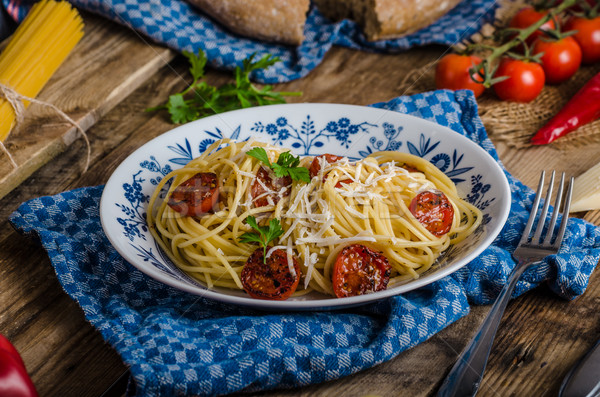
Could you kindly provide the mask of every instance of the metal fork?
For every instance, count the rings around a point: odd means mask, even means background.
[[[513,254],[513,258],[518,262],[508,279],[506,284],[474,337],[462,353],[442,385],[438,393],[438,397],[457,396],[474,396],[478,391],[484,372],[498,326],[517,281],[526,269],[532,265],[538,263],[547,256],[558,252],[566,229],[573,185],[573,178],[570,178],[562,214],[562,220],[555,238],[553,238],[564,188],[566,174],[562,174],[551,219],[545,228],[554,182],[555,173],[553,170],[547,190],[546,198],[532,239],[530,236],[538,211],[544,186],[545,172],[542,173],[530,215],[524,231],[517,247]],[[546,234],[542,242],[542,234],[545,230]]]

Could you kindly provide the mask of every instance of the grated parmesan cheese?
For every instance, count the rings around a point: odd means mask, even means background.
[[[241,175],[245,176],[249,178],[251,178],[251,180],[254,180],[256,177],[257,176],[253,173],[248,172],[240,170],[238,170],[237,173]]]
[[[293,262],[293,259],[292,242],[290,238],[287,243],[286,251],[287,257],[287,261],[290,272],[294,280],[297,276]]]

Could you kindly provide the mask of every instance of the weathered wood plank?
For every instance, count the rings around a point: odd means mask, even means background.
[[[164,47],[150,44],[128,30],[104,19],[86,14],[84,37],[39,95],[37,99],[54,105],[64,112],[86,130],[175,56],[174,52]],[[33,103],[27,110],[25,122],[4,142],[19,167],[15,169],[3,153],[0,157],[0,197],[4,196],[36,170],[70,146],[80,135],[76,128],[49,108]]]

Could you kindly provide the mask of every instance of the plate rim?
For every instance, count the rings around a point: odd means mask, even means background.
[[[363,305],[406,293],[430,284],[447,276],[467,265],[489,247],[504,227],[510,213],[511,201],[510,187],[505,171],[497,160],[481,146],[467,137],[447,127],[426,119],[393,110],[368,106],[333,103],[288,103],[248,108],[235,110],[210,116],[183,124],[166,131],[146,142],[127,155],[113,171],[104,186],[100,200],[99,213],[102,228],[104,233],[112,246],[125,261],[144,274],[175,289],[198,296],[233,305],[261,309],[282,311],[289,310],[297,311],[310,310],[315,311],[341,309]],[[468,145],[470,149],[476,150],[487,157],[500,178],[502,197],[498,197],[499,201],[505,204],[500,206],[498,227],[489,233],[472,252],[462,258],[459,263],[439,270],[432,274],[413,280],[409,283],[374,293],[344,298],[329,297],[322,299],[276,301],[255,299],[249,297],[230,295],[220,292],[187,284],[153,267],[139,266],[135,257],[120,249],[120,244],[115,235],[108,230],[108,203],[115,203],[107,197],[123,170],[129,170],[128,165],[147,148],[171,135],[178,134],[195,126],[210,123],[217,119],[234,117],[243,113],[272,110],[276,112],[276,108],[304,108],[322,112],[324,108],[358,109],[391,114],[398,117],[433,126],[437,129],[442,129],[452,133],[454,137]]]

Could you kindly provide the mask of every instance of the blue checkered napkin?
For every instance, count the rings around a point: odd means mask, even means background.
[[[415,291],[350,310],[329,312],[265,313],[223,304],[178,291],[149,278],[124,261],[111,246],[102,231],[98,211],[102,187],[88,187],[27,201],[9,219],[18,231],[40,240],[47,251],[62,287],[83,309],[87,318],[119,353],[133,374],[129,395],[214,395],[234,392],[296,387],[344,377],[391,359],[401,352],[425,340],[468,312],[468,303],[488,303],[497,295],[514,263],[510,255],[525,224],[534,193],[508,174],[512,195],[512,207],[508,223],[491,247],[466,267],[446,278]],[[567,234],[560,254],[550,257],[541,265],[527,272],[517,286],[516,296],[546,281],[558,295],[571,299],[584,292],[591,273],[600,258],[600,229],[579,219],[570,219]],[[478,117],[476,100],[470,91],[435,91],[373,105],[431,120],[446,126],[478,143],[497,159],[497,154]]]
[[[324,18],[313,5],[310,9],[305,27],[305,41],[299,47],[271,44],[249,39],[233,34],[201,13],[184,0],[69,0],[78,7],[99,14],[132,28],[154,41],[179,51],[185,50],[197,53],[200,48],[205,51],[212,66],[232,70],[253,53],[260,55],[271,54],[283,60],[266,71],[256,72],[252,77],[257,81],[267,83],[285,82],[305,76],[319,64],[332,44],[361,50],[395,52],[417,46],[432,44],[453,45],[477,32],[484,23],[492,19],[497,5],[495,0],[465,0],[434,24],[412,35],[399,39],[375,42],[367,42],[358,26],[353,22],[346,20],[334,23]],[[7,8],[13,10],[12,14],[22,19],[34,0],[2,0]]]
[[[468,312],[468,305],[462,288],[456,280],[448,278],[417,291],[351,311],[279,314],[259,312],[218,303],[170,288],[146,276],[124,261],[110,245],[101,229],[98,210],[102,187],[89,187],[66,192],[52,197],[44,197],[23,203],[10,219],[17,230],[40,240],[47,251],[63,288],[83,309],[87,318],[119,353],[131,370],[132,378],[130,393],[141,396],[216,395],[243,390],[247,391],[308,385],[347,376],[390,359],[402,351],[421,342]]]

